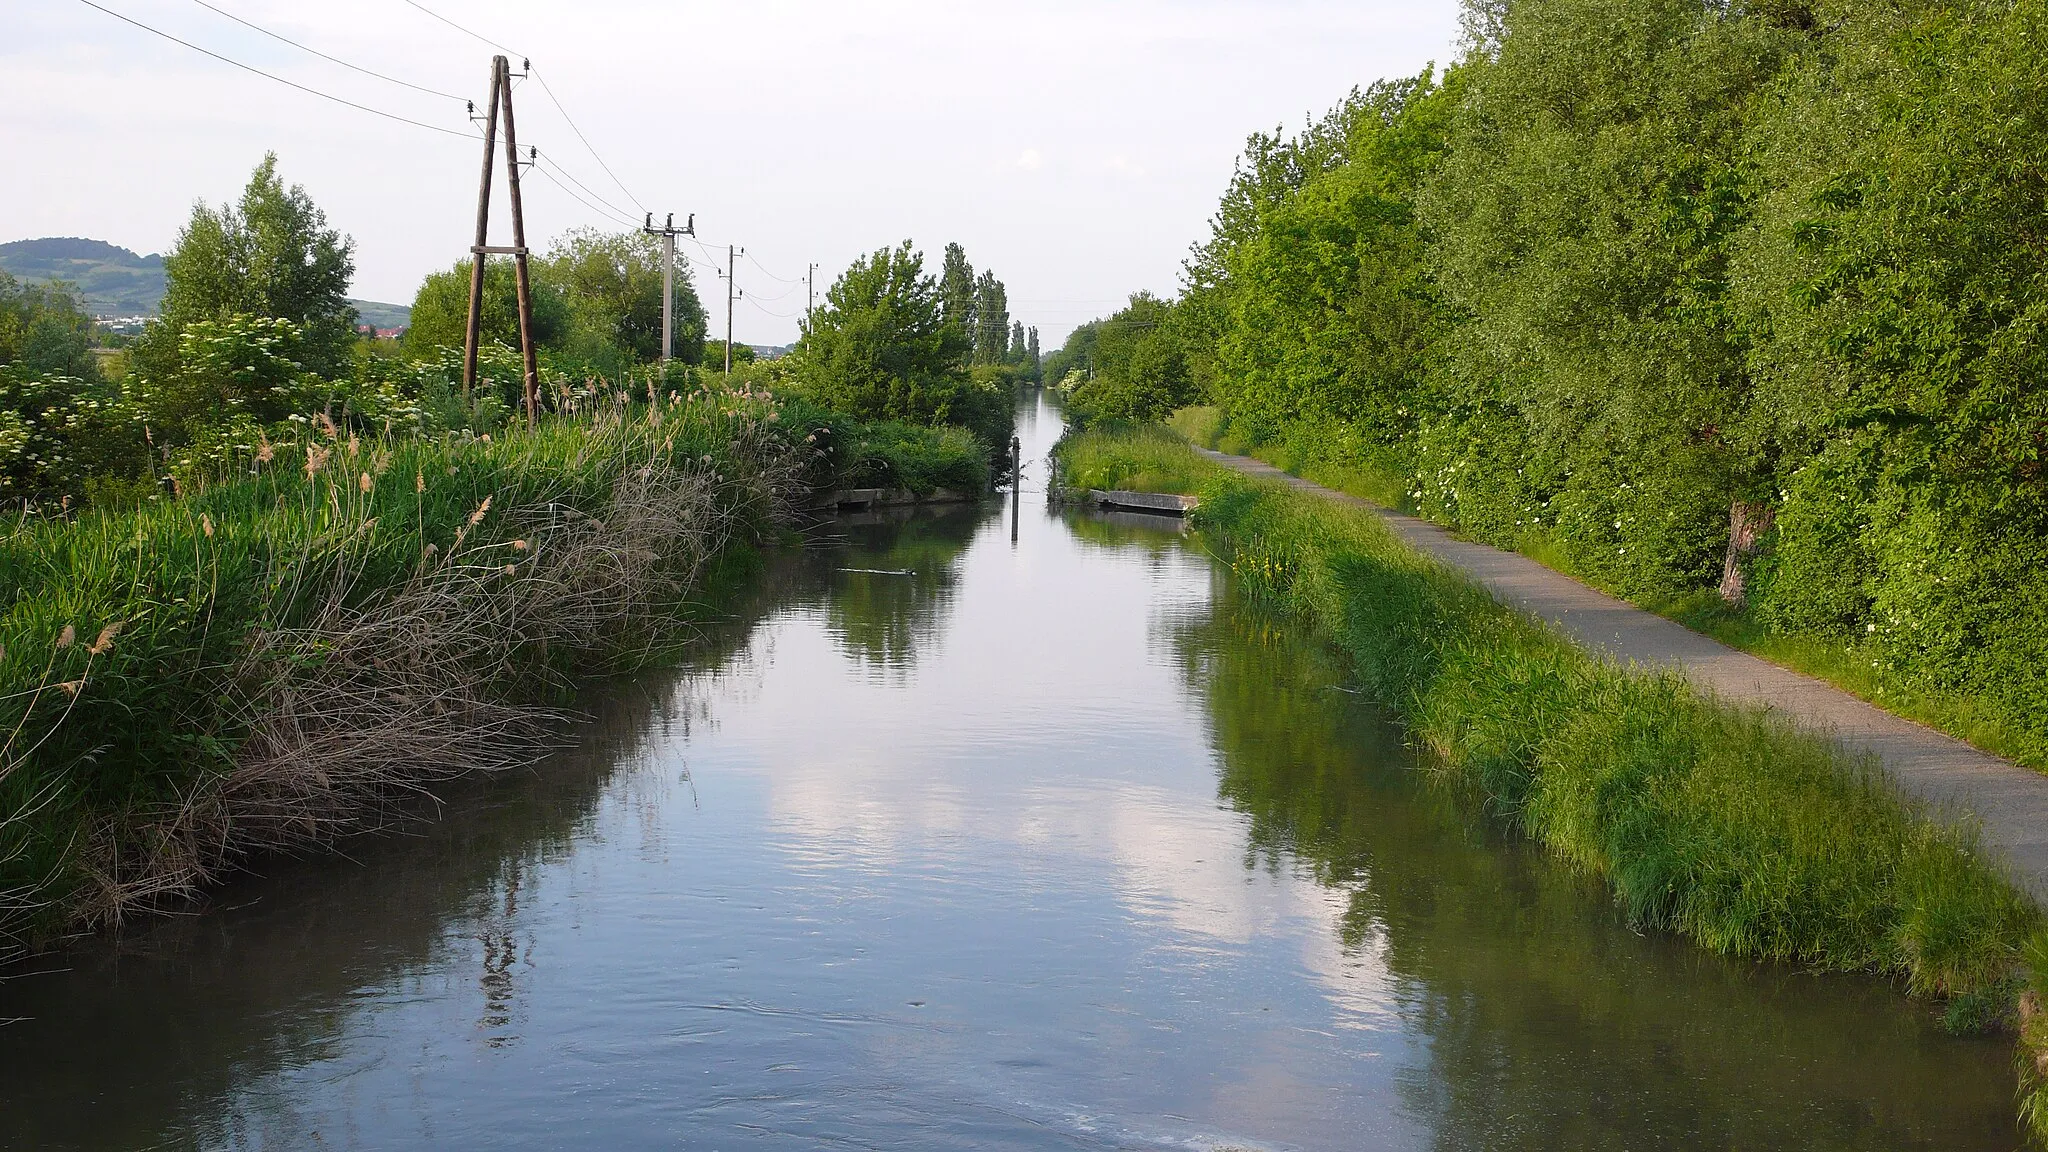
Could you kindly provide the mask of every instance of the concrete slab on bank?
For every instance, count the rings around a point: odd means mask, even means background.
[[[1905,794],[1981,825],[1983,847],[2005,864],[2012,878],[2039,903],[2048,907],[2048,777],[1888,712],[1829,684],[1740,651],[1594,589],[1522,555],[1457,538],[1442,527],[1318,485],[1257,460],[1198,448],[1204,456],[1231,469],[1375,512],[1402,541],[1469,576],[1507,604],[1554,625],[1573,640],[1615,661],[1676,671],[1697,687],[1727,701],[1763,704],[1856,753],[1873,755]]]
[[[1115,490],[1099,490],[1063,489],[1059,494],[1066,502],[1089,504],[1099,508],[1179,517],[1187,515],[1199,505],[1196,497],[1176,494]]]

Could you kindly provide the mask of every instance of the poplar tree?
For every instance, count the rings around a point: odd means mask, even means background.
[[[956,327],[964,338],[972,344],[976,333],[976,319],[975,315],[976,293],[975,273],[960,244],[951,242],[945,249],[939,288],[942,315],[945,322]]]
[[[1007,352],[1010,321],[1005,285],[990,272],[983,271],[975,281],[975,303],[976,319],[974,351],[974,362],[980,364],[994,364],[1003,362]]]

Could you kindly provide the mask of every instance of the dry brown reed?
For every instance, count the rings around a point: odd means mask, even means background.
[[[615,477],[601,515],[587,514],[561,498],[496,509],[490,495],[458,526],[450,547],[426,543],[408,578],[396,586],[366,589],[361,563],[334,566],[300,624],[256,631],[225,678],[224,698],[245,733],[226,771],[199,775],[174,801],[144,812],[109,813],[89,829],[77,855],[85,890],[73,892],[68,919],[84,927],[105,926],[194,895],[253,853],[302,850],[381,825],[451,779],[527,766],[548,753],[568,711],[534,701],[563,697],[577,675],[628,670],[683,639],[674,608],[746,525],[792,517],[808,462],[754,419],[733,422],[724,473],[708,457],[674,460],[672,442],[653,444],[622,405],[600,405],[578,454]],[[335,540],[374,529],[364,501],[375,485],[317,443],[306,446],[308,476],[334,473],[325,498],[338,512],[325,548],[348,554]],[[0,958],[21,949],[4,928],[25,919],[36,892],[0,892]],[[118,628],[108,628],[93,649],[113,644]]]

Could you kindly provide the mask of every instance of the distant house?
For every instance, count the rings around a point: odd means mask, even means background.
[[[409,329],[402,327],[391,327],[374,329],[375,339],[396,341],[402,338]]]

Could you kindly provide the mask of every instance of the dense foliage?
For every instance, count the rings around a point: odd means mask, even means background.
[[[158,320],[150,324],[135,353],[144,372],[161,377],[176,373],[185,327],[196,322],[222,322],[238,315],[287,319],[298,327],[306,369],[331,376],[344,371],[356,336],[356,315],[346,296],[354,271],[353,242],[329,227],[325,216],[301,186],[286,188],[276,170],[276,156],[271,153],[258,165],[238,203],[211,209],[201,202],[165,258],[166,286]]]
[[[2048,503],[2044,240],[2048,1],[1515,0],[1470,5],[1471,49],[1454,68],[1364,89],[1302,133],[1254,136],[1160,330],[1179,346],[1115,377],[1102,352],[1121,315],[1080,331],[1047,367],[1106,413],[1155,419],[1197,394],[1222,410],[1222,439],[1342,479],[1488,541],[1532,551],[1640,600],[1723,602],[1760,627],[1850,652],[1899,684],[1964,698],[2003,751],[2048,760]]]
[[[611,375],[660,358],[662,295],[661,243],[642,233],[609,233],[580,228],[560,236],[546,254],[531,259],[529,272],[535,341],[553,366],[570,375]],[[464,345],[473,264],[464,259],[447,270],[430,274],[417,291],[405,345],[413,351]],[[487,260],[480,328],[485,342],[517,347],[519,340],[515,267],[510,257]],[[686,265],[674,270],[671,302],[675,345],[671,354],[685,365],[704,363],[707,317]]]
[[[857,259],[827,291],[824,305],[809,313],[789,365],[789,378],[799,391],[821,405],[859,418],[922,425],[952,424],[968,429],[988,448],[1005,448],[1013,430],[1012,387],[1017,379],[1029,379],[1032,368],[1009,359],[1010,322],[1003,285],[986,271],[977,278],[958,244],[949,246],[939,279],[926,273],[923,257],[908,240]],[[1000,356],[985,360],[996,322],[1002,327]]]

